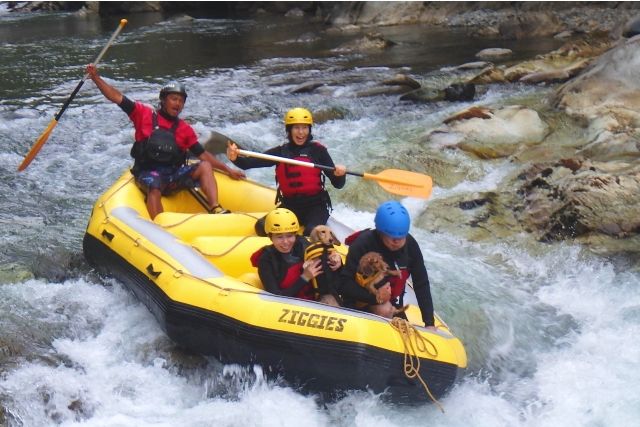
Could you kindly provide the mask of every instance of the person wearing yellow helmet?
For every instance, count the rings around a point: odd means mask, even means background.
[[[266,290],[272,293],[285,296],[291,296],[311,300],[315,300],[315,293],[310,281],[323,272],[320,259],[304,262],[304,256],[305,250],[309,244],[306,238],[298,234],[300,227],[296,215],[288,209],[282,208],[277,208],[267,214],[264,223],[264,230],[271,240],[272,244],[264,247],[255,252],[251,257],[252,265],[258,269],[258,274]],[[330,264],[330,269],[335,270],[341,267],[341,259],[339,264],[334,263]]]
[[[268,160],[238,156],[238,147],[231,143],[227,149],[227,157],[237,166],[242,169],[258,168],[275,166],[276,182],[278,186],[277,204],[294,212],[304,227],[304,234],[308,235],[313,228],[317,225],[325,224],[330,216],[331,202],[325,187],[325,176],[335,188],[343,188],[346,182],[346,167],[340,164],[335,165],[325,146],[314,140],[311,132],[313,124],[313,118],[311,112],[304,108],[293,108],[283,116],[288,143],[265,150],[265,154],[329,166],[335,169],[329,172],[318,169],[280,163]]]
[[[139,187],[146,192],[146,206],[151,219],[163,211],[161,196],[170,194],[184,188],[190,188],[199,184],[207,196],[210,212],[217,213],[224,211],[218,204],[217,184],[213,174],[212,168],[224,170],[234,179],[239,179],[245,176],[243,171],[230,168],[205,150],[199,142],[194,130],[190,125],[178,117],[184,107],[187,97],[185,86],[177,82],[169,82],[162,87],[159,94],[160,106],[156,109],[143,103],[131,100],[101,78],[94,63],[86,66],[87,75],[106,98],[120,107],[129,117],[135,129],[135,140],[131,150],[131,155],[134,159],[134,164],[131,170]],[[187,152],[198,158],[201,162],[187,164]]]

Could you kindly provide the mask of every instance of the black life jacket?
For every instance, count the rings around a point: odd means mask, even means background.
[[[149,137],[143,141],[135,142],[131,151],[131,155],[136,161],[137,165],[141,168],[160,166],[171,166],[176,167],[186,163],[186,153],[181,150],[177,144],[175,137],[175,132],[179,124],[179,120],[175,120],[174,123],[170,129],[165,129],[158,126],[157,114],[154,110],[152,114],[152,120],[153,130]]]

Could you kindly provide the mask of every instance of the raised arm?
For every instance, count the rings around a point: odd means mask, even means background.
[[[95,65],[94,64],[90,64],[86,67],[86,71],[89,77],[95,84],[103,95],[109,100],[119,105],[123,99],[123,94],[118,90],[104,81],[100,76]]]

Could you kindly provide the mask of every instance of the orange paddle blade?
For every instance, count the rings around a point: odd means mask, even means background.
[[[48,139],[51,133],[57,124],[59,122],[54,118],[52,120],[25,157],[24,159],[18,168],[18,172],[24,170],[32,161],[36,156],[42,147]]]
[[[377,181],[380,186],[390,193],[411,197],[422,198],[426,199],[431,195],[432,189],[432,180],[430,176],[420,173],[396,169],[387,169],[377,174],[364,173],[363,178]]]

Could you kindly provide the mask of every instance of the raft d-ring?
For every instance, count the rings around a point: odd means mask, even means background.
[[[140,238],[136,238],[133,243],[134,243],[134,246],[139,247],[140,245]]]
[[[218,295],[224,297],[229,296],[230,292],[230,290],[226,288],[221,288]]]
[[[184,272],[181,270],[175,270],[174,274],[173,275],[174,278],[181,278],[179,277],[183,276]]]

